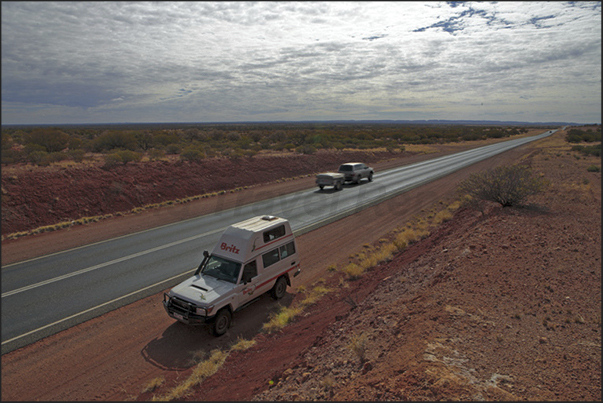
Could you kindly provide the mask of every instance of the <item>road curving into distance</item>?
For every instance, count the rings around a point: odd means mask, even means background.
[[[297,236],[310,231],[471,165],[524,144],[550,136],[555,129],[539,135],[506,141],[376,173],[372,182],[362,181],[360,185],[348,184],[339,191],[328,189],[321,191],[316,187],[171,224],[13,264],[3,266],[1,276],[2,354],[6,353],[172,286],[190,276],[201,261],[203,250],[211,250],[227,226],[253,216],[269,214],[287,218]]]

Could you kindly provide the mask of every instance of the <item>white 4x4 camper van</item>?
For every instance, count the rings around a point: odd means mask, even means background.
[[[290,275],[297,276],[300,272],[300,260],[289,222],[285,219],[273,216],[258,216],[232,225],[226,229],[211,254],[205,251],[203,260],[193,276],[176,286],[164,295],[163,305],[169,316],[187,324],[211,323],[214,335],[219,336],[227,331],[231,323],[233,313],[241,309],[266,292],[270,291],[275,299],[280,299],[285,295],[287,286],[291,284]]]

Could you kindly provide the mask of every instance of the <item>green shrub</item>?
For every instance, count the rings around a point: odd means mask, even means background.
[[[223,151],[223,155],[227,157],[232,160],[236,161],[240,159],[244,156],[244,152],[243,150],[239,148],[234,148],[236,149],[228,149]]]
[[[592,172],[600,172],[600,167],[595,165],[589,165],[591,166],[587,167],[587,171]]]
[[[47,159],[46,158],[48,154],[46,151],[35,150],[35,151],[30,152],[28,155],[28,161],[34,164],[39,165],[48,165],[49,163]]]
[[[165,152],[163,150],[157,149],[153,149],[149,151],[149,156],[151,160],[157,160],[162,158],[165,156]]]
[[[111,168],[121,164],[125,165],[129,162],[136,162],[140,161],[142,157],[141,154],[128,150],[121,150],[105,156],[105,161],[104,168]]]
[[[58,162],[66,160],[69,158],[69,155],[65,153],[61,152],[52,152],[47,155],[47,158],[49,162]]]
[[[121,162],[125,165],[129,162],[138,162],[140,161],[142,157],[139,153],[129,150],[121,150],[113,153],[117,155],[121,158]]]
[[[108,151],[115,149],[119,149],[134,150],[137,145],[137,139],[133,133],[116,130],[109,130],[95,139],[92,144],[93,150],[97,152]]]
[[[103,167],[106,168],[112,168],[122,163],[122,161],[121,156],[116,153],[111,154],[107,155],[104,158],[104,163]]]
[[[3,149],[2,152],[1,156],[0,161],[2,164],[11,164],[16,163],[22,161],[25,155],[22,151],[11,149]]]
[[[579,152],[581,154],[588,156],[593,156],[600,157],[601,155],[601,144],[597,144],[599,145],[590,146],[586,146],[578,145],[572,146],[571,150]]]
[[[257,151],[253,150],[245,150],[243,153],[245,156],[246,157],[250,159],[254,157],[257,153]]]
[[[68,155],[73,161],[78,162],[82,162],[85,156],[85,151],[81,149],[72,149],[74,150],[69,150]]]
[[[199,149],[193,148],[186,148],[180,155],[181,160],[189,161],[193,162],[202,160],[204,157],[202,153]]]
[[[545,179],[533,176],[528,167],[515,165],[513,166],[503,166],[488,170],[484,172],[476,174],[472,174],[469,178],[461,183],[458,189],[463,195],[469,195],[473,200],[478,201],[482,200],[495,202],[504,207],[512,206],[520,204],[529,196],[542,192],[546,185]]]
[[[316,151],[316,147],[309,145],[306,144],[296,148],[296,151],[303,154],[308,154],[310,155],[315,153]]]
[[[181,152],[181,148],[176,144],[170,144],[166,146],[165,153],[168,154],[178,154]]]
[[[43,147],[44,151],[50,153],[60,151],[66,148],[71,136],[56,128],[38,128],[25,135],[25,143],[38,145]]]

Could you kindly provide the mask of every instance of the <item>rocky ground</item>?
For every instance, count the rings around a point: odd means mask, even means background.
[[[321,283],[333,290],[280,331],[267,335],[259,329],[276,307],[268,298],[248,307],[250,314],[236,319],[233,327],[223,338],[215,339],[169,320],[162,309],[158,294],[2,356],[2,400],[150,400],[160,398],[184,381],[195,369],[194,357],[206,356],[214,349],[226,350],[242,337],[256,341],[248,350],[231,352],[218,372],[190,390],[180,400],[232,401],[277,400],[601,400],[601,175],[585,169],[592,164],[600,165],[600,158],[577,158],[562,142],[545,141],[485,162],[363,212],[299,237],[299,249],[304,252],[306,273],[290,290],[284,303],[294,305],[305,296],[296,287]],[[485,205],[482,212],[461,207],[452,219],[392,259],[373,268],[356,281],[347,280],[339,269],[370,243],[375,245],[435,203],[452,198],[456,184],[472,172],[520,160],[552,183],[544,194],[531,198],[526,205],[513,208]],[[181,206],[111,219],[62,231],[2,241],[2,264],[56,248],[73,246],[86,241],[143,228],[151,216],[165,222],[216,207],[206,199]],[[276,184],[267,192],[243,190],[259,198],[311,184],[309,177]],[[237,204],[236,194],[225,194],[223,206]],[[326,272],[327,265],[335,265],[338,270]],[[147,388],[158,378],[160,386]]]
[[[588,175],[584,165],[567,156],[545,160],[540,156],[531,159],[534,169],[553,182],[552,190],[531,200],[531,205],[518,208],[489,207],[484,214],[464,209],[416,249],[423,249],[413,261],[404,253],[365,276],[376,276],[381,280],[369,295],[334,321],[316,338],[316,342],[279,373],[274,374],[274,386],[254,395],[253,400],[551,400],[601,401],[601,256],[600,175]],[[345,291],[334,298],[354,297],[357,293]],[[194,398],[204,397],[202,387]]]

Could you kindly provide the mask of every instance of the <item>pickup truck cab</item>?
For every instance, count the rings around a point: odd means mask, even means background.
[[[351,181],[355,183],[359,184],[362,179],[365,178],[371,183],[374,172],[373,168],[370,167],[363,163],[355,162],[341,164],[337,172],[344,174],[345,178],[345,181]]]
[[[300,272],[300,258],[297,251],[296,242],[289,223],[286,219],[268,215],[259,216],[234,224],[227,228],[211,253],[204,251],[204,258],[193,276],[179,284],[164,294],[163,305],[169,316],[185,324],[194,325],[209,323],[214,336],[222,336],[231,325],[233,314],[248,305],[266,292],[271,292],[274,299],[280,299],[285,295],[287,286],[291,286],[290,275],[297,276]]]
[[[326,186],[332,186],[337,190],[341,190],[345,180],[344,174],[331,172],[327,172],[325,173],[321,173],[316,176],[316,183],[321,191]]]

